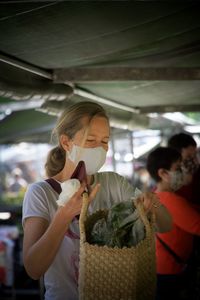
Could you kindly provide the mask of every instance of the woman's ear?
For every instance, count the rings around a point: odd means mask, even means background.
[[[60,136],[60,143],[62,147],[65,151],[70,151],[72,146],[72,143],[71,138],[70,140],[68,136],[63,134],[63,135]]]

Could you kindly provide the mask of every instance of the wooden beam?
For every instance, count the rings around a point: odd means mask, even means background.
[[[200,80],[200,68],[144,68],[122,67],[100,67],[80,68],[73,68],[55,69],[53,72],[53,78],[54,82],[61,83],[65,83],[72,82],[70,83],[79,82],[97,82],[118,81],[141,80]]]
[[[164,104],[166,105],[152,106],[148,106],[148,105],[144,107],[139,106],[140,112],[141,113],[145,114],[148,113],[159,113],[176,112],[200,112],[200,104],[196,104],[174,105],[170,105]]]
[[[42,82],[38,81],[38,83],[32,85],[28,83],[30,82],[11,82],[0,80],[0,96],[16,100],[30,100],[37,99],[50,100],[55,99],[60,100],[64,99],[73,95],[73,89],[71,86],[63,84],[54,84],[54,83],[50,81],[46,82]]]

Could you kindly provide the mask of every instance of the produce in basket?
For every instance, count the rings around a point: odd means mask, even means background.
[[[88,236],[88,243],[92,244],[102,245],[100,246],[106,245],[109,247],[120,247],[118,248],[136,246],[139,242],[145,238],[145,228],[136,208],[135,207],[132,200],[127,201],[119,203],[114,205],[108,210],[107,214],[101,216],[101,218],[96,220],[91,231]]]
[[[152,215],[147,216],[141,201],[134,202],[137,209],[134,208],[133,201],[116,204],[110,209],[100,210],[88,215],[89,200],[86,193],[83,196],[83,204],[79,221],[80,229],[80,251],[79,274],[79,300],[124,300],[133,299],[142,300],[146,299],[151,300],[155,300],[156,276],[155,251],[154,218]],[[91,236],[94,226],[101,219],[99,227],[94,236]],[[114,222],[110,224],[112,232],[106,232],[108,226],[106,222],[108,219]],[[130,236],[132,230],[135,226],[135,233]],[[137,245],[129,246],[132,240]],[[115,234],[110,243],[112,233]],[[100,237],[96,235],[100,230]],[[118,229],[113,227],[118,225]],[[105,229],[105,233],[100,229]],[[91,244],[92,239],[95,244]],[[103,243],[101,238],[103,236]],[[136,192],[135,197],[137,198]]]

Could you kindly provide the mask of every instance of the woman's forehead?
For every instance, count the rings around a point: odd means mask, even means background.
[[[96,116],[91,119],[91,121],[88,117],[84,117],[82,120],[82,126],[83,126],[77,133],[77,135],[82,135],[80,136],[87,135],[85,136],[91,135],[95,135],[93,136],[99,135],[109,137],[110,135],[110,128],[108,120],[104,117],[100,116]]]
[[[88,117],[84,118],[82,123],[84,128],[82,129],[88,129],[88,133],[95,133],[101,131],[108,131],[109,133],[110,129],[109,123],[108,121],[105,117],[101,116],[94,116],[90,121]]]

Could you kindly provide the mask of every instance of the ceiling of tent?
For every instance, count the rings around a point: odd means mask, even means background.
[[[96,101],[105,106],[111,118],[111,124],[116,127],[132,128],[143,127],[156,128],[170,126],[172,123],[160,117],[163,113],[178,111],[200,111],[200,19],[199,14],[200,4],[196,1],[188,1],[184,2],[176,1],[137,1],[105,1],[101,2],[83,1],[79,2],[75,1],[0,1],[0,98],[0,143],[16,142],[25,140],[42,141],[47,139],[49,131],[55,123],[55,116],[50,116],[46,113],[58,114],[65,107],[74,102],[87,100]],[[155,120],[149,113],[159,113],[159,117]]]

